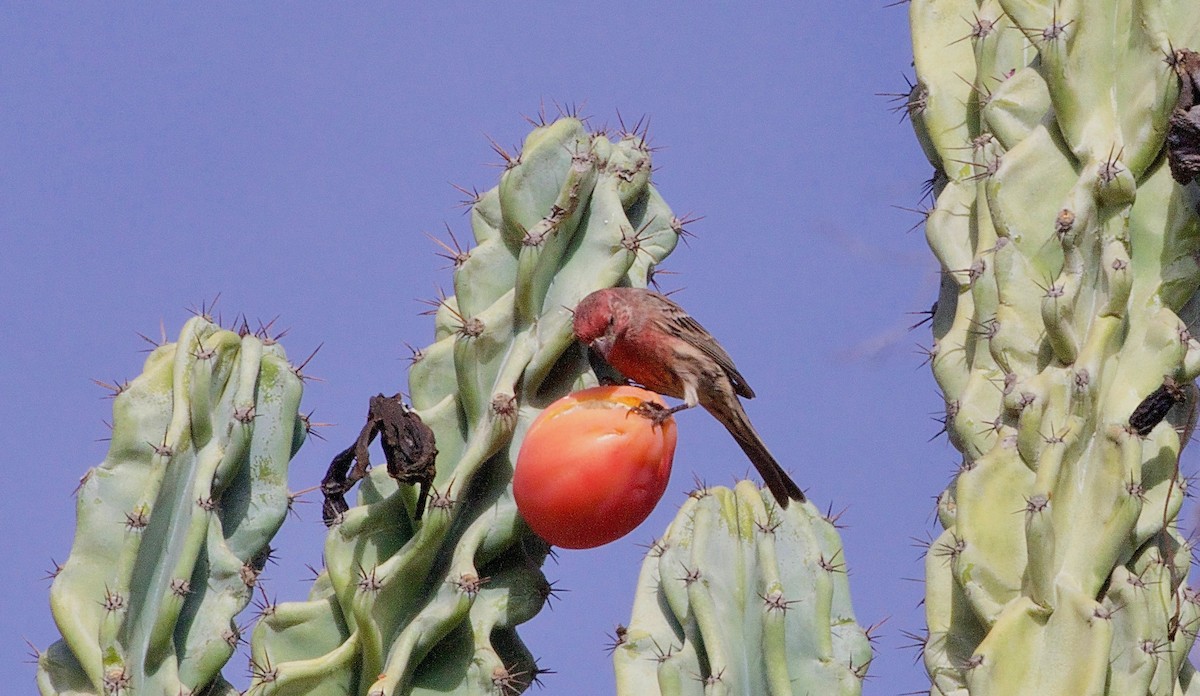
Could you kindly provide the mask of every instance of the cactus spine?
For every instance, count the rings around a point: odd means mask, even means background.
[[[653,544],[642,566],[630,624],[619,633],[613,656],[619,694],[631,696],[681,695],[792,694],[858,695],[872,654],[866,633],[856,622],[850,603],[845,561],[837,532],[810,502],[794,503],[784,510],[752,483],[744,480],[732,490],[720,486],[696,491],[682,507],[664,536]]]
[[[1193,380],[1200,371],[1200,344],[1192,335],[1199,311],[1197,188],[1173,182],[1162,144],[1177,93],[1176,50],[1200,39],[1200,12],[1185,0],[1101,0],[1097,2],[1010,0],[912,0],[910,13],[917,81],[907,106],[925,153],[933,165],[936,202],[925,223],[928,241],[944,272],[933,320],[932,368],[946,402],[945,431],[962,454],[962,466],[937,503],[943,531],[927,554],[925,663],[936,694],[1179,694],[1189,687],[1192,668],[1186,663],[1200,611],[1185,584],[1190,552],[1176,525],[1185,482],[1178,474],[1178,456],[1192,429]]]
[[[288,510],[287,464],[304,439],[305,427],[297,412],[303,385],[290,368],[281,347],[267,339],[223,330],[199,315],[186,323],[177,342],[160,346],[149,355],[141,375],[120,389],[114,399],[111,446],[103,463],[86,474],[77,492],[77,530],[71,554],[56,575],[51,591],[51,609],[63,638],[39,657],[37,684],[42,694],[118,694],[161,695],[237,693],[219,675],[241,638],[234,618],[248,603],[269,550],[268,543],[281,524]]]
[[[511,493],[511,470],[524,430],[545,405],[571,390],[596,384],[584,353],[573,340],[569,309],[591,290],[618,285],[646,286],[650,272],[676,245],[680,225],[650,182],[650,156],[642,134],[625,134],[615,143],[601,133],[589,134],[578,119],[566,117],[534,129],[518,156],[503,153],[508,165],[498,186],[474,200],[471,217],[476,246],[468,251],[453,248],[455,294],[437,303],[434,344],[416,354],[408,379],[412,406],[436,435],[438,453],[435,492],[421,521],[413,521],[416,494],[412,486],[399,487],[380,466],[362,481],[359,501],[331,529],[325,545],[325,565],[306,602],[281,603],[257,625],[252,642],[255,694],[445,694],[520,693],[537,674],[537,668],[514,629],[539,611],[550,589],[539,568],[548,550],[519,519]]]

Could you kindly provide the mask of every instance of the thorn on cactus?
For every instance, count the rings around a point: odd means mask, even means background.
[[[103,599],[100,605],[108,612],[116,612],[124,609],[126,605],[126,599],[119,593],[111,591],[106,585]]]
[[[464,207],[464,214],[476,205],[482,198],[482,193],[475,187],[467,188],[450,182],[450,185],[467,197],[457,203],[457,207]]]
[[[438,252],[434,252],[436,256],[446,259],[451,262],[451,266],[440,269],[452,268],[456,269],[463,265],[470,257],[470,252],[462,247],[458,241],[453,231],[448,224],[445,224],[446,231],[451,240],[448,244],[428,233],[424,234],[444,251]]]
[[[102,398],[110,399],[114,398],[125,392],[129,387],[129,382],[114,380],[111,384],[94,378],[91,381],[95,384],[110,392]]]
[[[483,135],[487,139],[492,150],[504,160],[503,164],[494,166],[502,166],[506,171],[515,167],[521,163],[521,153],[519,148],[514,147],[515,154],[510,154],[492,138],[486,134]]]
[[[934,555],[944,559],[947,564],[952,562],[966,549],[966,542],[955,534],[951,534],[950,540],[936,544],[932,549]]]
[[[141,531],[149,524],[149,517],[144,508],[140,506],[133,511],[125,513],[125,527],[131,531]]]
[[[271,665],[269,655],[264,655],[262,662],[259,662],[253,658],[250,659],[248,668],[250,678],[257,682],[269,684],[275,682],[279,676],[279,670]]]
[[[693,583],[701,579],[701,572],[699,568],[690,569],[685,565],[680,563],[685,574],[677,579],[683,583],[686,588]]]
[[[622,624],[618,624],[615,628],[613,634],[607,634],[606,652],[611,655],[619,647],[627,642],[627,630],[626,626]]]
[[[970,33],[950,43],[950,46],[965,40],[979,40],[984,39],[996,29],[996,21],[985,18],[982,18],[975,14],[972,21],[964,17],[962,19],[967,23],[970,28]]]
[[[51,560],[52,568],[41,578],[44,580],[53,581],[59,574],[64,567],[52,558]]]
[[[299,364],[291,367],[291,371],[300,379],[305,382],[310,381],[324,381],[323,379],[310,375],[304,373],[303,371],[317,354],[323,346],[323,341]]]
[[[377,568],[373,566],[369,572],[359,563],[358,570],[358,579],[357,586],[361,591],[371,593],[381,590],[383,586],[382,582],[377,577]]]
[[[758,593],[759,598],[763,600],[768,613],[775,611],[785,614],[792,605],[799,603],[800,600],[789,600],[785,599],[782,590],[774,590],[766,594]]]
[[[527,672],[517,671],[511,671],[510,668],[503,666],[498,666],[493,669],[491,678],[493,687],[504,695],[518,696],[529,684],[521,679],[526,676]]]

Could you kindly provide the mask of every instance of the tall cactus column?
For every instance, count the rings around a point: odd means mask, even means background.
[[[1197,45],[1200,19],[1195,3],[1182,0],[1121,0],[1038,2],[1027,0],[912,0],[910,12],[917,80],[907,107],[925,152],[934,167],[935,206],[926,220],[927,239],[944,272],[933,324],[932,368],[946,402],[945,431],[962,454],[961,468],[937,504],[943,531],[926,556],[928,636],[923,654],[936,694],[1173,694],[1190,684],[1187,660],[1200,612],[1185,583],[1190,558],[1175,521],[1185,492],[1177,461],[1191,428],[1191,382],[1200,372],[1200,344],[1191,334],[1200,309],[1200,228],[1197,189],[1173,182],[1163,145],[1167,124],[1178,95],[1177,48]]]
[[[163,695],[236,693],[219,674],[242,638],[234,617],[249,604],[272,538],[286,516],[290,501],[287,485],[287,464],[304,439],[306,426],[297,411],[303,386],[277,343],[263,337],[223,330],[202,316],[187,322],[178,341],[153,350],[140,376],[120,388],[113,405],[112,440],[104,462],[86,474],[77,492],[77,530],[71,554],[56,575],[51,591],[51,609],[63,638],[39,656],[38,685],[42,695],[128,694]]]
[[[503,153],[507,166],[498,186],[474,200],[471,217],[476,246],[469,250],[452,249],[455,294],[437,303],[434,343],[416,355],[408,377],[412,406],[437,437],[435,492],[421,520],[415,520],[416,487],[398,487],[381,466],[362,481],[360,502],[332,526],[325,547],[325,567],[306,602],[281,603],[257,626],[252,643],[255,694],[508,694],[523,691],[537,674],[537,667],[516,633],[516,626],[537,614],[551,589],[539,569],[548,549],[519,519],[511,489],[512,465],[528,424],[548,403],[574,389],[596,384],[585,354],[572,339],[570,308],[592,290],[617,285],[645,286],[651,269],[676,246],[680,225],[650,182],[650,156],[642,134],[625,133],[615,143],[602,133],[592,134],[574,117],[535,127],[519,155]]]

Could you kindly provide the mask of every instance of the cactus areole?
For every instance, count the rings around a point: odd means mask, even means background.
[[[576,549],[596,547],[621,538],[645,520],[663,495],[670,475],[677,437],[675,421],[669,417],[659,425],[634,411],[645,401],[664,404],[658,394],[630,386],[602,386],[575,392],[554,402],[531,424],[519,452],[513,482],[513,492],[519,512],[534,531],[551,545]]]

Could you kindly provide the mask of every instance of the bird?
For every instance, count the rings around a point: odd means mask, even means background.
[[[644,402],[637,410],[659,422],[679,411],[701,405],[725,427],[756,468],[779,505],[786,508],[790,500],[806,501],[804,493],[780,466],[752,425],[738,397],[753,398],[755,394],[728,354],[708,331],[679,305],[661,294],[642,288],[617,287],[597,290],[584,297],[574,308],[572,322],[574,335],[625,377],[657,393],[682,400],[683,404],[667,409],[653,402]]]

